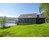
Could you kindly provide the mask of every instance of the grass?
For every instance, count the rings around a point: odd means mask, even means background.
[[[49,37],[49,23],[44,23],[46,24],[38,24],[26,25],[17,25],[6,28],[2,29],[0,29],[0,37]]]

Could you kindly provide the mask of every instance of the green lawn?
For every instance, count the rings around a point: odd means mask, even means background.
[[[18,37],[48,37],[49,35],[49,23],[45,23],[47,24],[38,24],[26,25],[18,25],[12,26],[8,28],[2,29],[0,29],[0,34],[1,38],[3,36],[7,36],[5,37],[9,36],[12,37],[10,36],[15,37],[15,36]]]

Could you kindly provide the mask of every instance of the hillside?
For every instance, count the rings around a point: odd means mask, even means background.
[[[38,24],[26,25],[18,25],[12,26],[8,28],[0,29],[0,34],[1,38],[3,36],[8,36],[12,37],[10,36],[15,37],[15,36],[18,37],[48,37],[49,35],[49,23],[45,24]]]

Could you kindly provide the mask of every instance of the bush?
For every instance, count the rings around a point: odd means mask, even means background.
[[[17,25],[19,25],[19,22],[17,22]]]

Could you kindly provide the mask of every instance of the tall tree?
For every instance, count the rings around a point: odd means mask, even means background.
[[[6,17],[2,17],[4,18],[0,18],[0,24],[4,29],[5,27],[5,26],[7,19]]]
[[[49,15],[49,3],[41,3],[39,7],[39,12],[40,10],[41,15],[45,15],[47,17],[46,20],[48,23],[49,21],[49,17],[48,19]]]

